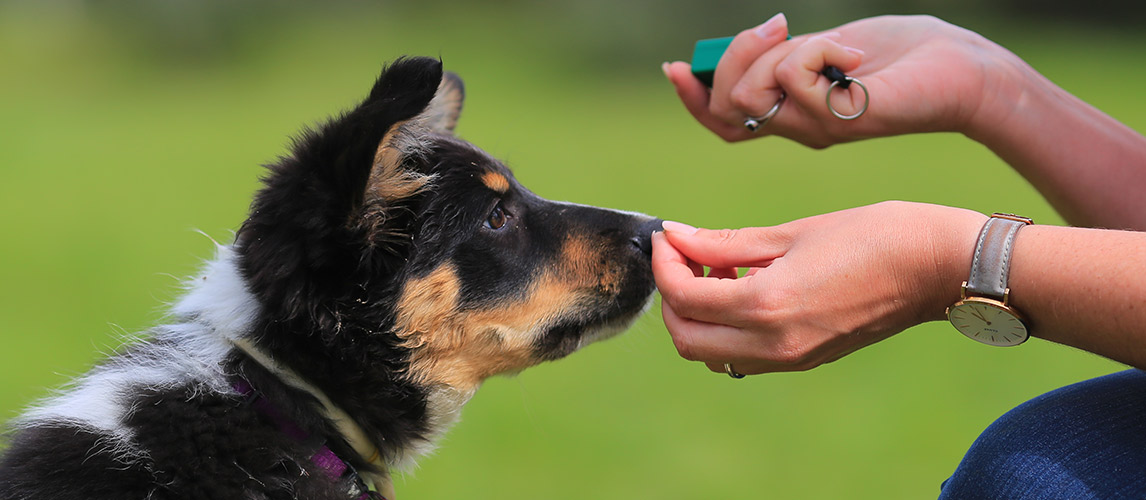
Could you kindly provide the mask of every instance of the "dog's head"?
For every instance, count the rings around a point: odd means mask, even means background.
[[[444,74],[437,59],[400,59],[382,73],[364,103],[297,140],[291,155],[274,164],[237,239],[243,274],[264,311],[254,333],[256,341],[337,397],[349,385],[368,390],[372,382],[406,381],[416,387],[446,386],[473,390],[484,378],[565,356],[585,344],[621,331],[644,310],[654,289],[650,266],[650,236],[660,223],[651,217],[542,199],[519,184],[504,164],[452,134],[464,100],[461,81],[453,74]]]

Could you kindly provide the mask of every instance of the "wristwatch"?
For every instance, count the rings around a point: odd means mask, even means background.
[[[1029,337],[1028,329],[1022,314],[1009,305],[1010,290],[1007,286],[1009,268],[1015,235],[1022,227],[1032,224],[1032,219],[1011,214],[994,213],[987,221],[980,232],[975,250],[969,279],[962,284],[961,300],[947,308],[947,317],[954,327],[968,337],[983,343],[995,346],[1014,346],[1025,342]]]

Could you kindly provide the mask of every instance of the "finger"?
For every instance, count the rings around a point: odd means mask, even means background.
[[[737,267],[730,267],[728,268],[710,268],[710,269],[707,275],[708,278],[725,279],[736,279],[740,276]]]
[[[766,267],[774,260],[784,255],[790,245],[791,237],[784,226],[716,230],[700,229],[690,234],[686,231],[682,231],[672,223],[666,223],[664,234],[666,240],[685,258],[706,266],[717,268],[748,267]]]
[[[742,375],[755,375],[767,373],[775,373],[799,371],[805,371],[811,368],[801,365],[791,365],[780,363],[775,363],[764,361],[746,361],[742,362],[728,362],[732,367],[733,371]],[[706,363],[706,365],[711,371],[721,373],[727,373],[723,363]]]
[[[733,372],[742,375],[755,375],[774,371],[778,370],[770,370],[765,367],[761,367],[755,366],[759,363],[747,363],[727,362]],[[718,373],[728,373],[728,368],[726,368],[725,363],[705,363],[707,368],[711,371]]]
[[[788,43],[779,45],[757,58],[730,91],[729,97],[733,105],[743,113],[749,116],[761,116],[767,113],[776,102],[785,94],[785,90],[776,79],[775,74],[776,66],[787,57],[794,50],[812,37],[797,37]],[[814,36],[821,36],[837,39],[841,37],[839,33],[833,32]]]
[[[786,90],[789,98],[814,114],[825,116],[829,114],[823,99],[832,82],[819,73],[827,66],[834,66],[845,73],[855,71],[862,63],[863,51],[846,47],[833,38],[821,35],[809,39],[795,48],[781,61],[776,65],[774,73],[777,83]],[[858,104],[862,105],[862,91],[851,92],[853,98],[860,98]],[[836,110],[847,112],[842,103]]]
[[[694,320],[680,315],[672,305],[662,301],[662,317],[666,327],[672,338],[679,355],[684,359],[709,363],[721,363],[733,361],[747,362],[746,354],[754,350],[755,339],[751,334],[736,327]]]
[[[688,269],[692,277],[700,277],[704,276],[703,266],[689,259],[666,241],[663,231],[652,234],[652,265],[655,277],[660,274],[671,275],[677,273],[682,273],[681,266]]]
[[[822,361],[817,358],[811,358],[794,362],[775,361],[766,359],[743,359],[743,353],[740,358],[733,356],[722,362],[706,362],[707,367],[712,371],[726,373],[724,363],[730,363],[735,372],[744,375],[753,375],[765,373],[778,373],[785,372],[806,371],[816,367],[840,359],[838,358]],[[756,351],[762,350],[758,346]]]
[[[786,40],[788,32],[786,19],[783,14],[777,14],[764,23],[754,28],[742,31],[735,37],[723,54],[714,72],[712,95],[709,105],[712,114],[733,125],[740,125],[746,117],[730,100],[730,91],[739,82],[746,71],[757,59],[776,46]]]
[[[755,302],[753,284],[751,280],[723,279],[693,276],[690,270],[679,266],[656,266],[653,270],[656,284],[662,298],[662,304],[670,305],[679,316],[690,320],[742,328],[752,323],[755,312],[752,306]]]
[[[745,304],[752,304],[755,292],[749,280],[719,279],[724,277],[735,278],[737,274],[735,268],[716,267],[716,276],[704,276],[702,267],[679,251],[670,244],[662,231],[653,235],[652,271],[663,303],[671,304],[682,316],[694,320],[734,326],[745,326],[752,320],[752,309]],[[670,228],[674,225],[688,227],[677,223],[669,223]]]
[[[746,132],[742,125],[738,126],[730,124],[712,115],[709,110],[710,90],[692,75],[690,64],[682,62],[672,62],[662,67],[669,81],[673,84],[677,94],[686,109],[699,123],[726,140],[735,140],[741,136],[747,136]]]
[[[802,371],[818,366],[820,362],[793,363],[754,358],[752,353],[759,353],[763,351],[760,338],[744,330],[723,325],[695,321],[682,317],[668,304],[662,304],[662,317],[680,356],[686,360],[703,362],[712,372],[725,373],[724,363],[729,363],[737,373],[748,375],[767,373]]]

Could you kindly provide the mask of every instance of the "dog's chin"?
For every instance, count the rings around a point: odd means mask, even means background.
[[[590,344],[618,336],[632,326],[640,316],[649,310],[653,302],[653,297],[651,293],[639,307],[631,308],[633,310],[587,322],[574,328],[566,327],[553,329],[546,335],[550,337],[538,355],[544,360],[556,360],[567,356]]]
[[[633,312],[606,321],[600,326],[594,329],[588,329],[582,337],[582,341],[578,348],[600,341],[609,339],[617,336],[626,331],[642,316],[650,309],[653,303],[653,296],[651,293],[640,307]]]

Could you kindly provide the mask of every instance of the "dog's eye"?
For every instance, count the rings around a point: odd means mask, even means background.
[[[508,216],[500,203],[494,207],[494,208],[485,222],[486,227],[496,230],[500,229],[507,223]]]

